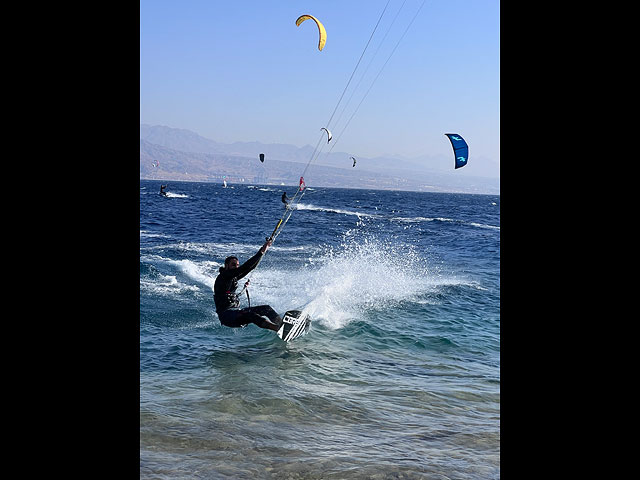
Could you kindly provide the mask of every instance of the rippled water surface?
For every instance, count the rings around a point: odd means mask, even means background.
[[[167,197],[159,196],[159,182],[140,181],[140,478],[174,478],[437,479],[500,478],[500,196],[317,188],[308,189],[285,227],[250,278],[251,305],[268,304],[279,312],[302,307],[314,318],[308,334],[286,345],[271,332],[252,325],[239,330],[220,326],[215,310],[212,287],[225,256],[237,255],[242,262],[254,254],[273,230],[283,212],[282,191],[293,197],[295,187],[169,183]]]

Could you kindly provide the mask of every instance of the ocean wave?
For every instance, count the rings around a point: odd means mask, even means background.
[[[469,222],[469,225],[471,225],[475,227],[489,229],[493,229],[500,230],[500,226],[496,226],[492,225],[482,224],[474,222]]]
[[[140,247],[142,251],[146,252],[161,251],[181,252],[186,255],[191,254],[206,255],[216,260],[223,261],[226,257],[231,255],[246,256],[245,260],[254,255],[260,248],[262,244],[229,242],[228,243],[216,242],[174,242],[165,244]],[[317,251],[318,247],[314,245],[308,244],[289,246],[274,243],[268,250],[272,252],[310,252]],[[172,238],[162,234],[157,234],[151,233],[147,234],[141,235],[150,238]]]
[[[395,222],[408,223],[437,222],[450,223],[473,226],[478,228],[493,229],[500,230],[500,226],[490,225],[474,222],[470,222],[463,220],[453,218],[441,217],[427,217],[423,216],[409,217],[390,216],[392,217],[387,217],[389,221]],[[382,219],[386,217],[382,214],[377,214],[367,213],[356,210],[350,210],[317,206],[312,204],[298,204],[295,209],[300,210],[317,211],[356,216],[360,218],[373,218]]]
[[[192,282],[208,287],[212,290],[215,279],[218,273],[218,268],[223,264],[212,260],[197,261],[186,259],[174,259],[155,254],[140,255],[141,265],[146,264],[152,265],[157,272],[159,266],[170,267],[176,270],[176,273],[184,276],[183,281],[189,280],[192,283],[183,283],[182,285],[191,287],[195,290],[200,288]],[[175,275],[164,275],[167,280],[160,280],[160,285],[172,287],[180,285]],[[150,278],[155,282],[157,278]],[[162,275],[158,274],[161,278]]]
[[[140,291],[149,293],[154,295],[167,296],[178,296],[188,292],[196,292],[200,290],[198,286],[181,282],[173,275],[165,275],[158,273],[157,274],[149,277],[145,277],[141,276],[140,281]]]
[[[416,217],[393,217],[389,219],[392,221],[410,223],[433,222],[442,222],[455,223],[463,225],[467,225],[479,228],[494,229],[500,230],[500,226],[488,225],[475,222],[469,222],[462,220],[443,217],[425,217],[420,216]]]
[[[189,196],[185,194],[182,194],[170,192],[165,192],[167,197],[172,198],[189,198]]]
[[[342,209],[331,208],[325,207],[321,207],[311,204],[296,204],[295,209],[299,210],[318,211],[341,214],[348,215],[352,215],[360,217],[380,217],[380,215],[366,213],[358,211],[354,211]]]
[[[170,238],[169,236],[163,233],[146,231],[147,230],[140,230],[140,237],[143,238]]]

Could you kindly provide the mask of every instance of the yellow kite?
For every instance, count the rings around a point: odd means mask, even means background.
[[[299,26],[303,22],[308,19],[314,20],[317,25],[319,32],[319,41],[318,48],[321,52],[326,42],[326,38],[327,36],[326,31],[322,23],[314,17],[310,15],[301,15],[296,21],[296,25]]]

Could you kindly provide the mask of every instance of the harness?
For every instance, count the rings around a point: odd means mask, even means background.
[[[250,302],[250,297],[248,288],[249,282],[249,280],[247,280],[244,285],[243,289],[236,295],[236,297],[238,300],[239,302],[239,297],[241,296],[243,292],[246,292],[246,294],[248,302],[248,306],[251,307]]]

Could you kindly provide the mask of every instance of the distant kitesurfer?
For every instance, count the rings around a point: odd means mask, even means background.
[[[163,190],[168,186],[166,185],[161,185],[160,190],[160,194],[166,196],[166,192]]]
[[[281,198],[282,201],[287,207],[290,199],[287,196],[286,192],[283,192],[283,194]]]
[[[214,286],[214,299],[217,314],[222,325],[233,328],[243,327],[252,322],[262,328],[278,331],[282,323],[282,319],[274,309],[268,305],[261,305],[253,307],[239,308],[239,296],[236,292],[239,280],[256,268],[272,241],[268,239],[256,254],[240,266],[238,257],[232,256],[226,257],[224,267],[220,267]],[[246,281],[245,288],[250,283]]]

